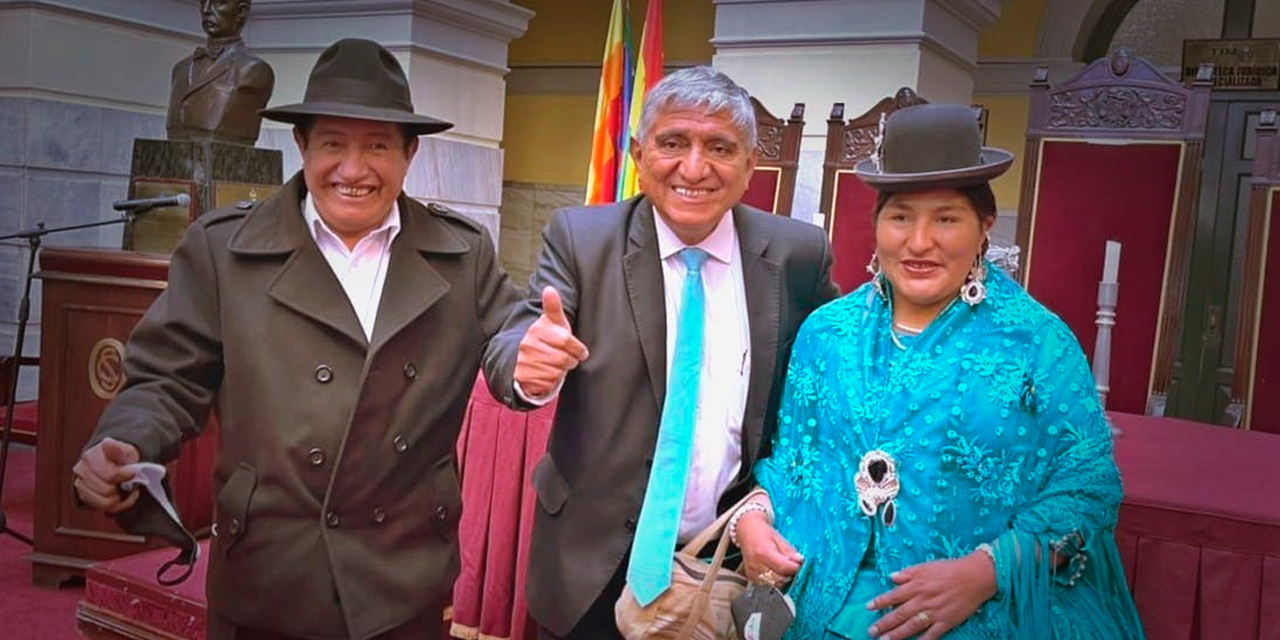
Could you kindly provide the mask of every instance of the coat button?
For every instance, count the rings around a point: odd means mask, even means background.
[[[319,466],[325,463],[326,457],[322,449],[317,447],[309,450],[308,455],[308,461],[313,466]]]
[[[339,516],[336,512],[330,511],[326,513],[325,519],[326,525],[330,528],[336,528],[340,525],[341,521]]]
[[[316,381],[322,384],[325,384],[331,381],[333,377],[333,372],[331,367],[325,364],[320,364],[315,370],[314,376]]]
[[[637,520],[634,518],[628,518],[625,523],[625,528],[630,532],[635,532],[637,525]]]
[[[418,372],[417,368],[413,363],[409,362],[403,366],[403,373],[406,378],[412,380],[417,378]]]
[[[386,521],[387,516],[386,511],[379,507],[374,509],[372,515],[372,519],[375,524],[381,524]]]
[[[437,520],[441,522],[445,522],[448,518],[449,514],[448,508],[444,506],[438,506],[435,510],[434,514]]]
[[[652,458],[648,458],[647,460],[646,458],[645,465],[646,469],[652,469],[654,461]]]
[[[394,449],[397,453],[404,453],[408,448],[408,442],[402,435],[394,435],[392,442]]]
[[[228,534],[233,537],[239,535],[242,526],[241,521],[237,518],[233,518],[228,524]]]

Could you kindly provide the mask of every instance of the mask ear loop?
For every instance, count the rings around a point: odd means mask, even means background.
[[[181,520],[169,499],[163,483],[167,470],[163,465],[149,462],[143,462],[124,466],[134,472],[134,476],[120,485],[121,491],[128,493],[140,488],[163,509],[165,513],[181,531],[185,540],[178,554],[159,568],[156,573],[156,579],[159,584],[165,586],[174,586],[189,578],[199,557],[199,547],[195,538],[182,524]],[[166,577],[167,573],[176,565],[185,565],[185,571],[175,577]]]

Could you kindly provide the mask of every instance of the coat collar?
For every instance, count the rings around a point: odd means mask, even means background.
[[[268,295],[283,305],[330,327],[374,352],[429,308],[449,290],[451,284],[430,264],[434,259],[466,253],[471,248],[437,209],[425,207],[402,193],[400,197],[401,229],[391,247],[387,274],[371,342],[367,341],[343,289],[306,228],[300,206],[305,189],[301,174],[297,174],[275,194],[253,209],[227,242],[232,254],[262,257],[285,257],[284,263],[269,286]]]
[[[229,240],[229,248],[233,253],[245,255],[267,255],[292,253],[306,246],[314,246],[314,241],[306,227],[301,207],[306,188],[302,173],[298,172],[271,197],[265,200],[251,211]],[[471,248],[443,218],[438,209],[425,207],[402,192],[397,200],[401,213],[401,232],[397,237],[398,244],[403,236],[408,245],[424,253],[445,254],[462,254]]]

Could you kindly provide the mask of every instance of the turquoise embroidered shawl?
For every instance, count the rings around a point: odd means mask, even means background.
[[[966,555],[982,543],[993,544],[999,594],[946,636],[948,640],[972,638],[1066,639],[1143,637],[1112,536],[1122,492],[1109,432],[1084,353],[1066,325],[992,265],[988,265],[988,298],[974,307],[955,301],[903,349],[890,340],[891,305],[868,284],[812,313],[795,340],[781,403],[779,427],[770,457],[757,463],[755,474],[774,502],[777,528],[807,559],[790,590],[798,609],[788,639],[820,639],[829,631],[852,638],[866,638],[866,629],[840,629],[835,621],[843,606],[862,608],[870,597],[893,587],[888,574],[914,564]],[[892,525],[859,510],[854,480],[863,454],[877,448],[894,456],[901,481]],[[1056,568],[1018,550],[1054,549],[1064,560]]]

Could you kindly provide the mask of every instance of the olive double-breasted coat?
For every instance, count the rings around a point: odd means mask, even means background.
[[[459,562],[454,538],[461,504],[453,449],[484,345],[499,328],[518,293],[498,265],[491,237],[481,227],[448,210],[400,196],[401,230],[390,250],[388,270],[371,341],[367,340],[345,293],[306,228],[299,206],[306,188],[297,174],[278,193],[247,210],[215,211],[194,221],[172,258],[168,286],[135,329],[126,351],[127,386],[104,412],[92,443],[109,436],[135,444],[144,460],[171,460],[182,440],[199,432],[209,406],[216,408],[220,434],[214,481],[217,534],[211,547],[207,589],[210,608],[237,625],[301,637],[369,637],[443,608]]]

